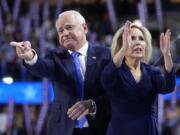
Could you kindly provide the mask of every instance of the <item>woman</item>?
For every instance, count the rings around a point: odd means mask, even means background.
[[[161,33],[160,40],[160,48],[164,58],[165,71],[163,76],[159,69],[159,68],[147,64],[150,59],[152,50],[151,43],[151,36],[148,30],[144,27],[131,23],[127,21],[124,26],[117,31],[113,39],[112,46],[112,54],[113,60],[105,68],[102,74],[101,80],[103,84],[103,87],[109,91],[111,96],[112,112],[112,118],[108,130],[107,135],[158,135],[157,122],[157,117],[155,107],[155,103],[157,96],[159,93],[163,94],[168,93],[173,91],[175,86],[175,73],[173,69],[173,63],[171,58],[170,47],[170,39],[171,33],[169,29],[165,33]]]

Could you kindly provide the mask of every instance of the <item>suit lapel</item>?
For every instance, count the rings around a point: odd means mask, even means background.
[[[87,55],[86,69],[85,76],[85,85],[87,81],[88,82],[89,79],[90,81],[91,77],[95,74],[92,74],[96,72],[95,71],[97,63],[96,55],[95,50],[92,46],[89,45]]]
[[[122,73],[123,77],[130,85],[134,87],[136,84],[137,86],[137,84],[134,78],[129,69],[129,68],[125,63],[124,61],[122,67],[123,65],[123,72]]]
[[[148,88],[146,87],[150,88],[151,87],[150,84],[152,84],[147,82],[151,82],[151,75],[147,72],[149,72],[149,69],[145,67],[147,66],[145,64],[141,64],[142,76],[141,82],[140,83],[141,87],[143,87]]]
[[[72,57],[71,56],[68,51],[64,49],[63,51],[59,52],[59,57],[61,58],[60,62],[62,65],[62,69],[64,73],[69,77],[67,78],[71,80],[72,78],[74,80],[75,69]]]
[[[88,46],[87,55],[86,69],[85,76],[85,86],[94,75],[93,73],[95,73],[96,68],[97,64],[96,53],[94,48],[90,45]],[[61,51],[57,51],[57,54],[58,52],[61,58],[61,61],[60,61],[64,68],[63,69],[65,73],[68,77],[71,81],[71,79],[75,80],[75,69],[72,57],[71,56],[67,50],[63,49],[63,51],[61,48]]]

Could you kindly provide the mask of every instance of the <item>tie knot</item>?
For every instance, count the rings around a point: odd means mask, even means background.
[[[72,53],[72,57],[75,58],[76,58],[81,54],[79,52],[75,51]]]

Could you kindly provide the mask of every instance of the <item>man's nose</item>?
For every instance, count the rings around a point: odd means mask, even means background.
[[[64,28],[63,35],[68,35],[69,33],[69,31],[65,29]]]

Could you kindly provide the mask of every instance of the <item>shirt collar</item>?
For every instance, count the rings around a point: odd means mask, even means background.
[[[86,42],[85,45],[84,45],[78,50],[76,51],[79,52],[81,55],[86,56],[87,54],[88,46],[88,42]],[[72,51],[70,50],[68,50],[71,55],[72,53]]]

